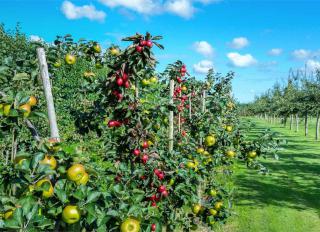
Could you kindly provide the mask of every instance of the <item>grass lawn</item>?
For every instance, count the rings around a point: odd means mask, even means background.
[[[220,231],[233,232],[320,232],[320,142],[315,142],[313,133],[308,137],[303,136],[303,127],[298,134],[278,124],[274,125],[260,120],[253,120],[257,123],[257,127],[252,131],[251,137],[260,132],[265,128],[271,128],[275,131],[280,132],[283,137],[287,138],[288,144],[284,146],[279,152],[280,160],[262,161],[269,169],[271,174],[267,176],[263,176],[253,171],[248,170],[244,168],[238,168],[235,182],[235,186],[239,191],[235,197],[235,207],[236,215],[232,217],[226,226]],[[311,128],[312,133],[315,128]]]

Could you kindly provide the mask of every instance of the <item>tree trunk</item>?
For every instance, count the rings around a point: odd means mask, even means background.
[[[298,132],[299,130],[299,117],[297,112],[296,117],[296,128],[295,132]]]
[[[305,136],[309,135],[308,134],[308,112],[306,112],[305,115],[305,126],[304,124],[305,128]]]
[[[291,113],[290,118],[290,130],[294,129],[293,128],[293,115]]]
[[[287,121],[287,116],[285,116],[283,120],[284,127],[286,127]]]
[[[319,121],[320,116],[319,112],[317,112],[316,121],[316,140],[320,139],[319,138],[319,131],[320,119]]]
[[[276,124],[276,115],[274,113],[273,118],[273,123]]]

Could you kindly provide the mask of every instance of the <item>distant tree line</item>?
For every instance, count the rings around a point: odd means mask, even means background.
[[[315,137],[317,141],[319,139],[320,113],[320,69],[308,72],[307,68],[304,70],[298,70],[296,71],[290,70],[288,78],[284,86],[277,83],[270,89],[263,94],[256,97],[252,103],[242,104],[240,109],[243,116],[253,116],[265,119],[272,123],[280,122],[285,126],[289,126],[290,130],[299,131],[299,123],[302,119],[304,123],[304,133],[307,137],[310,122],[310,118],[315,118],[315,126],[316,128]]]

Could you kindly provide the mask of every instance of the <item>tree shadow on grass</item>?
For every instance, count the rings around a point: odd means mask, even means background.
[[[236,183],[239,188],[239,194],[235,197],[239,201],[238,205],[243,205],[261,207],[268,205],[276,205],[274,206],[293,208],[298,210],[315,209],[320,217],[320,163],[315,163],[291,160],[287,157],[277,162],[269,162],[265,164],[271,171],[271,175],[266,176],[262,176],[252,171],[247,171],[248,173],[237,176]],[[318,155],[317,154],[300,155],[304,158],[315,157]],[[291,156],[296,156],[295,154]]]
[[[279,131],[279,138],[283,138],[287,140],[287,144],[280,146],[285,150],[279,151],[280,160],[276,162],[262,161],[270,170],[272,175],[262,176],[251,170],[246,171],[245,174],[237,175],[236,183],[240,190],[236,196],[237,201],[237,205],[256,207],[263,207],[268,205],[272,205],[291,208],[299,210],[306,210],[311,209],[316,211],[320,217],[320,148],[319,144],[311,139],[301,137],[299,134],[285,135],[290,132],[283,131],[284,127],[271,126],[271,129]],[[249,138],[254,138],[261,134],[265,129],[258,126],[252,129],[249,134]]]
[[[296,186],[295,181],[287,180],[281,180],[269,182],[261,181],[257,179],[238,177],[238,184],[241,186],[239,194],[236,197],[239,201],[238,205],[247,206],[262,207],[268,205],[275,205],[275,206],[291,208],[299,210],[313,209],[317,211],[317,212],[320,217],[320,189],[314,186]],[[262,178],[268,178],[267,176]]]
[[[309,159],[311,161],[315,159],[316,160],[320,160],[320,154],[311,153],[305,152],[307,153],[295,153],[290,156],[286,155],[283,155],[283,153],[280,157],[280,160],[292,160],[292,158],[302,158]],[[307,151],[309,150],[304,150]],[[314,149],[313,150],[314,152]]]
[[[293,174],[292,177],[301,176],[301,175],[305,177],[307,179],[310,177],[317,177],[320,185],[320,163],[311,163],[300,161],[287,161],[282,163],[276,162],[278,163],[268,163],[267,165],[270,170],[278,171],[282,171],[287,173],[289,174]]]

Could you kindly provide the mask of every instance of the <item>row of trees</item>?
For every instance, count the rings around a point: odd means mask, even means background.
[[[308,71],[306,67],[305,70],[298,70],[296,71],[290,70],[288,79],[284,85],[276,84],[270,89],[262,95],[257,97],[253,103],[241,105],[242,114],[249,116],[256,116],[267,119],[270,123],[280,120],[285,126],[288,125],[291,130],[299,131],[299,122],[304,121],[304,133],[306,137],[309,133],[310,118],[316,118],[315,126],[316,128],[315,137],[317,141],[319,139],[320,113],[320,70]]]
[[[218,224],[223,224],[232,213],[232,194],[234,190],[228,183],[232,174],[233,163],[238,162],[265,173],[265,169],[258,159],[275,153],[277,142],[269,131],[265,132],[267,136],[248,141],[244,129],[240,124],[237,109],[231,94],[232,72],[224,76],[210,71],[204,82],[190,76],[184,63],[179,61],[169,65],[162,74],[155,71],[157,61],[153,54],[153,49],[164,48],[159,43],[162,37],[138,34],[122,39],[130,44],[122,51],[115,45],[103,52],[98,42],[82,40],[75,43],[71,35],[56,38],[53,44],[29,41],[21,31],[8,32],[0,27],[0,192],[0,230],[31,231],[120,231],[124,232],[153,231],[187,231],[191,229],[208,230]],[[46,105],[36,51],[39,46],[46,50],[61,142],[56,138],[46,137],[49,133]]]

